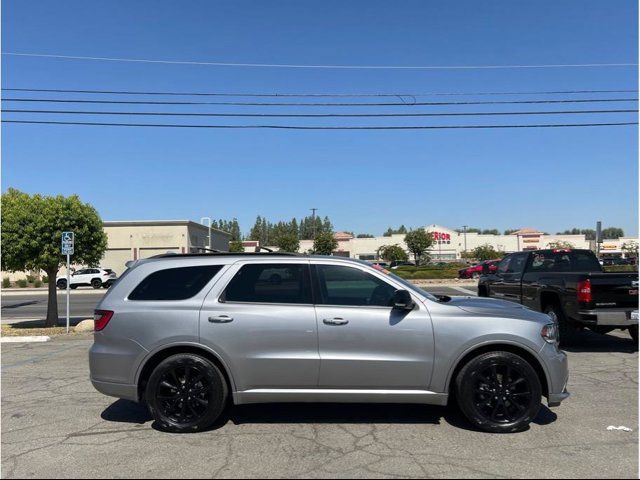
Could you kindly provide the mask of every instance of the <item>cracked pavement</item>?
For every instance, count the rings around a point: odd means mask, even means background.
[[[166,477],[179,478],[239,478],[254,477],[321,478],[404,477],[432,478],[535,477],[599,477],[638,478],[638,353],[626,333],[619,332],[604,336],[586,333],[580,348],[569,352],[571,375],[569,389],[573,396],[557,409],[543,409],[530,429],[519,434],[495,435],[473,431],[455,408],[403,405],[254,405],[231,408],[215,430],[183,436],[156,431],[145,409],[137,404],[106,397],[95,391],[89,381],[87,354],[92,337],[56,338],[47,344],[6,344],[2,346],[2,478]],[[608,425],[632,427],[633,432],[606,431]]]

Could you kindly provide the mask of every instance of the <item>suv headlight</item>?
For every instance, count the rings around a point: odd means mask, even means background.
[[[551,343],[556,343],[558,340],[558,326],[554,323],[549,323],[542,328],[541,335],[546,342]]]

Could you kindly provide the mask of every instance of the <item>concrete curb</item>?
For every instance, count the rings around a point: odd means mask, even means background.
[[[43,296],[48,296],[48,289],[2,289],[1,293],[3,297],[16,296],[22,295]],[[104,294],[109,290],[105,289],[94,289],[91,288],[82,290],[78,289],[70,291],[71,296],[77,295],[98,294]],[[58,295],[66,295],[66,290],[56,290]]]
[[[48,336],[2,336],[0,339],[0,343],[28,343],[43,342],[47,342],[52,339]]]

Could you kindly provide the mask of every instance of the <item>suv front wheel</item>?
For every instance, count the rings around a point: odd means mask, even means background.
[[[540,381],[534,368],[523,358],[510,352],[498,351],[483,354],[469,361],[459,373],[456,379],[456,394],[459,407],[470,422],[476,427],[487,432],[500,433],[516,432],[525,429],[536,416],[541,406],[542,391]]]
[[[226,382],[220,371],[211,361],[198,355],[190,354],[176,354],[162,361],[153,371],[146,387],[145,398],[151,414],[156,421],[159,428],[166,431],[181,433],[200,431],[210,427],[216,421],[223,411],[227,401],[228,391]]]

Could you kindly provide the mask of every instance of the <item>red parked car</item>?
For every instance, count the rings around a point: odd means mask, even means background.
[[[478,278],[482,275],[483,271],[483,266],[488,264],[489,272],[493,273],[497,270],[497,266],[501,259],[496,259],[494,260],[488,260],[472,266],[459,270],[459,278],[463,279],[474,278]]]

